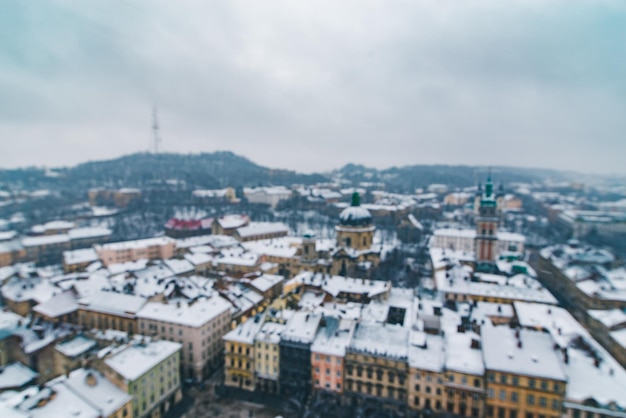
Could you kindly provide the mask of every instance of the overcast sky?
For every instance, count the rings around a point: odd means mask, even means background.
[[[40,1],[4,0],[0,5],[0,168],[34,165],[60,166],[147,150],[151,143],[152,105],[158,106],[163,151],[179,152],[231,150],[263,165],[309,172],[328,170],[352,162],[378,167],[414,164],[465,164],[545,167],[604,173],[626,173],[626,2],[619,0],[558,1],[544,0],[471,1],[467,0],[215,1],[83,1]]]

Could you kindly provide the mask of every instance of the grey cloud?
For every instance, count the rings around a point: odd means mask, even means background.
[[[351,161],[380,167],[420,163],[508,164],[608,172],[625,172],[620,157],[626,150],[625,132],[626,7],[617,2],[515,1],[508,2],[316,1],[240,1],[218,2],[118,1],[91,3],[59,0],[35,5],[10,0],[6,12],[0,17],[0,115],[0,167],[36,164],[54,166],[144,150],[149,146],[151,105],[158,104],[165,150],[182,152],[230,149],[263,164],[307,171],[331,169]]]

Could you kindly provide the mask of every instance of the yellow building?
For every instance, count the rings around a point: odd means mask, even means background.
[[[264,315],[259,314],[242,323],[223,337],[225,349],[225,371],[224,384],[227,386],[238,388],[250,391],[254,391],[256,387],[255,362],[255,338],[264,323]]]
[[[409,357],[409,375],[408,390],[409,396],[407,402],[410,409],[417,410],[429,410],[439,414],[445,410],[444,364],[445,358],[444,341],[441,336],[428,334],[418,331],[412,331],[410,336]]]
[[[481,349],[481,340],[479,335],[472,332],[465,332],[462,328],[459,332],[446,334],[446,375],[444,381],[446,396],[446,411],[462,417],[483,417],[485,410],[485,393],[483,353]]]
[[[356,327],[345,357],[345,394],[352,405],[358,405],[364,408],[373,407],[386,409],[392,413],[404,411],[407,405],[407,390],[409,369],[408,360],[408,341],[409,331],[405,328],[399,326],[387,324],[368,324],[360,323]]]
[[[271,393],[279,393],[279,388],[278,383],[280,364],[280,351],[279,346],[281,334],[285,328],[285,324],[274,322],[265,322],[257,334],[254,341],[255,346],[254,350],[256,354],[255,364],[256,384],[256,388],[261,391]]]
[[[142,297],[114,292],[98,291],[85,300],[80,301],[78,307],[78,321],[80,325],[90,328],[104,329],[113,329],[123,331],[132,334],[137,333],[138,329],[138,321],[136,315],[139,310],[145,305],[146,299]]]
[[[557,418],[561,416],[567,381],[566,373],[560,351],[554,351],[554,342],[550,334],[523,329],[514,330],[506,326],[492,326],[488,324],[482,328],[483,345],[486,373],[487,397],[487,417],[506,418]]]

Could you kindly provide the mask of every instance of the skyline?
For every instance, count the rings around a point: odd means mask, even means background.
[[[534,167],[604,174],[626,174],[621,158],[626,152],[626,142],[621,137],[626,130],[626,85],[622,75],[626,69],[626,6],[617,2],[513,1],[503,5],[478,0],[462,4],[443,2],[300,2],[296,4],[270,1],[259,4],[240,1],[218,4],[117,1],[87,6],[79,2],[58,0],[37,5],[9,2],[0,16],[0,131],[1,138],[0,168],[35,166],[58,167],[145,151],[151,146],[152,106],[158,106],[162,151],[184,153],[229,150],[264,166],[307,172],[325,172],[352,163],[378,168],[422,164]]]

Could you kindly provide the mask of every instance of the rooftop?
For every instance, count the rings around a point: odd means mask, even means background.
[[[372,355],[396,359],[407,359],[409,347],[409,330],[399,325],[372,323],[359,323],[356,327],[352,340],[349,346],[350,351],[362,353],[367,353]]]
[[[283,332],[282,336],[283,340],[297,342],[305,344],[311,344],[315,338],[322,316],[319,314],[313,314],[305,312],[295,312],[288,322],[286,328]]]
[[[216,294],[208,299],[202,299],[190,304],[188,303],[148,303],[136,314],[138,318],[158,321],[193,327],[200,327],[232,308],[232,306],[228,301]]]
[[[103,376],[99,371],[83,368],[72,371],[64,381],[65,385],[87,402],[97,409],[101,411],[103,416],[110,416],[133,398],[131,396],[117,387]]]
[[[506,326],[495,326],[487,323],[482,327],[483,349],[486,369],[496,371],[541,378],[563,381],[567,380],[565,369],[559,352],[554,350],[554,341],[548,333],[525,329],[514,330]]]
[[[134,381],[151,370],[169,357],[177,354],[181,350],[182,345],[175,342],[160,340],[141,344],[133,343],[105,360],[105,364],[110,367],[129,381]]]

